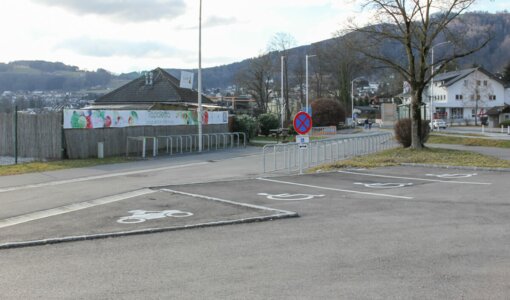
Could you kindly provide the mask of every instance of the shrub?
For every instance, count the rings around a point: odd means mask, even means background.
[[[311,103],[312,109],[312,122],[314,126],[336,126],[345,119],[345,111],[339,102],[333,99],[317,99]]]
[[[510,120],[506,120],[502,122],[499,124],[499,128],[501,126],[507,127],[510,126]]]
[[[405,148],[411,147],[412,141],[412,121],[408,118],[398,120],[394,127],[395,135],[398,142]],[[421,135],[422,144],[424,144],[428,139],[430,131],[429,121],[422,120]]]
[[[289,127],[288,125],[288,134],[292,136],[295,135],[297,135],[297,132],[296,132],[293,124],[292,123]]]
[[[257,120],[253,117],[248,115],[238,115],[240,116],[235,116],[233,124],[233,131],[236,132],[243,132],[246,134],[247,138],[248,141],[257,134],[258,126]]]
[[[265,113],[258,116],[258,121],[260,128],[260,133],[265,136],[267,136],[270,134],[270,130],[273,129],[277,129],[279,126],[279,119],[277,115],[269,113]]]

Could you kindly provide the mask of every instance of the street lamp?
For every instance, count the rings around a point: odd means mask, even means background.
[[[306,102],[305,111],[311,115],[311,112],[308,112],[309,95],[308,91],[309,91],[308,79],[309,81],[308,74],[308,61],[309,57],[314,57],[318,55],[307,55],[305,56],[306,66]]]
[[[281,101],[281,128],[285,127],[284,126],[284,119],[285,115],[284,108],[284,85],[284,72],[283,74],[284,68],[284,60],[285,56],[281,56],[281,93],[280,97]]]
[[[444,41],[446,42],[442,42],[431,47],[431,74],[430,93],[430,109],[429,107],[430,113],[430,125],[432,125],[433,117],[433,97],[434,69],[434,48],[438,46],[450,43],[450,41]]]
[[[202,150],[202,91],[201,62],[201,31],[202,9],[202,0],[200,0],[199,13],[199,56],[198,61],[199,59],[198,76],[198,107],[197,111],[198,125],[198,151],[201,152]]]
[[[354,122],[354,82],[365,77],[361,76],[356,78],[352,80],[351,81],[351,121]]]

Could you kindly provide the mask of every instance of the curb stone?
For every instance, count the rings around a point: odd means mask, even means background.
[[[444,165],[428,164],[408,163],[403,163],[399,164],[402,166],[419,167],[426,167],[441,168],[450,169],[471,170],[488,171],[501,172],[510,172],[510,168],[492,168],[484,167],[464,166],[456,166]]]

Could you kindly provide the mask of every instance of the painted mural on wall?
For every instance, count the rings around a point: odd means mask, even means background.
[[[97,128],[119,128],[133,126],[161,126],[184,125],[198,125],[197,111],[165,111],[161,110],[147,111],[136,110],[130,111],[106,110],[80,110],[66,109],[64,112],[64,129],[88,128],[92,129]],[[205,111],[202,117],[202,124],[228,124],[228,111],[211,112]]]

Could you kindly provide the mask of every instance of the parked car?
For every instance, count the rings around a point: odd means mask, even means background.
[[[447,124],[444,120],[440,119],[436,119],[431,122],[433,123],[430,123],[431,128],[433,129],[442,128],[440,129],[445,129],[447,128]]]

